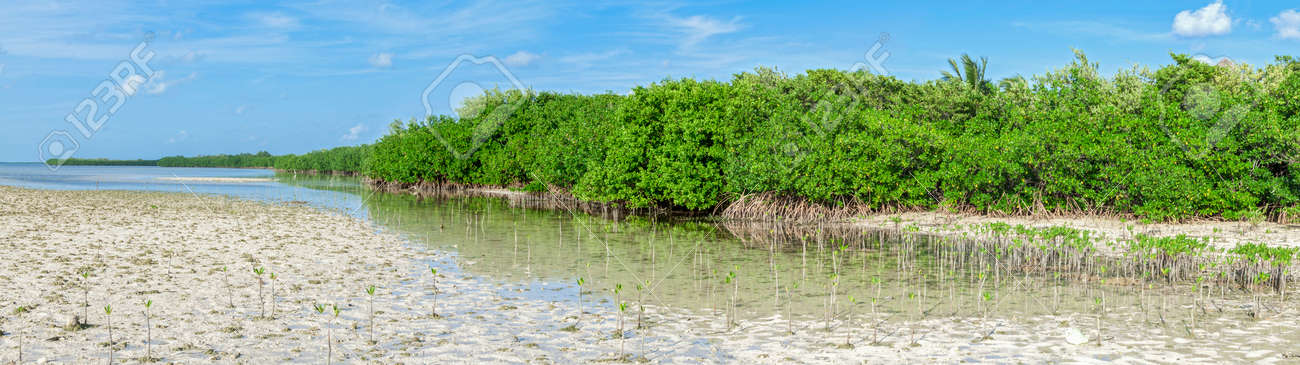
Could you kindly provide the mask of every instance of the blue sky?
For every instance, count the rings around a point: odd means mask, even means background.
[[[152,158],[163,156],[269,151],[278,154],[371,142],[384,134],[390,121],[425,115],[424,91],[431,88],[434,112],[445,112],[466,81],[485,87],[514,85],[494,64],[465,63],[452,69],[446,82],[429,87],[461,55],[496,57],[518,83],[532,89],[582,93],[621,92],[668,77],[727,78],[736,73],[767,65],[792,73],[812,68],[850,68],[865,61],[866,53],[887,34],[876,56],[889,74],[908,80],[936,79],[949,58],[965,53],[989,57],[989,76],[1032,75],[1070,63],[1073,48],[1082,49],[1107,72],[1139,64],[1156,66],[1169,63],[1169,52],[1225,57],[1257,65],[1271,62],[1275,54],[1300,54],[1300,3],[1276,1],[1208,1],[981,2],[955,1],[878,3],[706,2],[461,2],[311,1],[298,2],[232,1],[217,5],[194,5],[179,1],[16,1],[0,4],[0,129],[0,161],[37,161],[53,140],[75,157]],[[102,119],[110,105],[97,88],[146,38],[151,78],[126,79],[134,90],[97,131],[85,134],[64,119],[89,97]]]

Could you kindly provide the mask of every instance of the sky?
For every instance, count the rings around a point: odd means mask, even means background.
[[[790,73],[819,68],[849,69],[858,67],[908,80],[931,80],[961,53],[988,57],[990,78],[1039,74],[1071,63],[1074,49],[1081,49],[1108,74],[1137,64],[1155,67],[1170,63],[1170,52],[1263,65],[1278,55],[1300,55],[1300,3],[1279,1],[1102,1],[1080,2],[980,1],[888,2],[730,2],[410,1],[226,1],[215,5],[184,1],[43,1],[9,0],[0,5],[0,161],[35,161],[57,157],[149,159],[167,156],[267,151],[278,154],[373,142],[384,135],[392,121],[451,111],[462,97],[487,88],[527,87],[536,90],[582,93],[623,92],[667,78],[729,79],[734,74],[766,65]]]

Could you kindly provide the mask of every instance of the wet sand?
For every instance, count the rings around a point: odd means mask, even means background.
[[[158,180],[170,181],[191,182],[208,182],[231,183],[244,183],[267,182],[275,182],[276,180],[272,178],[246,178],[224,177],[162,177]]]
[[[1157,237],[1184,235],[1197,238],[1209,238],[1212,246],[1222,249],[1230,249],[1241,243],[1263,243],[1273,247],[1300,247],[1300,225],[1293,225],[1264,222],[1241,222],[1198,220],[1179,223],[1144,223],[1139,221],[1100,217],[1025,217],[1013,216],[1003,217],[936,212],[908,212],[893,214],[876,214],[856,218],[851,223],[863,227],[892,229],[899,225],[904,226],[914,225],[923,232],[951,235],[975,232],[969,227],[992,223],[1004,223],[1029,227],[1044,228],[1056,226],[1069,227],[1093,232],[1092,236],[1102,241],[1128,240],[1138,233]],[[893,222],[895,218],[900,219],[898,223]]]

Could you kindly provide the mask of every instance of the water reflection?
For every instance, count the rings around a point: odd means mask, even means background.
[[[369,216],[377,223],[397,230],[433,248],[457,252],[468,272],[502,281],[541,280],[567,283],[584,277],[589,287],[607,293],[619,283],[625,288],[622,299],[719,315],[736,306],[743,316],[762,317],[780,314],[804,319],[815,318],[837,322],[849,312],[919,318],[936,315],[1005,317],[1076,313],[1095,314],[1134,306],[1144,313],[1189,306],[1196,290],[1193,286],[1134,284],[1119,278],[1098,278],[1088,272],[1010,270],[990,255],[974,255],[951,249],[952,243],[936,237],[886,230],[836,229],[832,227],[724,227],[708,222],[691,221],[661,222],[639,217],[612,220],[580,213],[528,209],[497,198],[420,199],[412,196],[380,194],[367,201]],[[1105,260],[1082,257],[1080,268],[1105,271]],[[1235,287],[1223,286],[1205,288],[1225,297],[1245,295]],[[1160,300],[1158,308],[1149,301]]]
[[[526,201],[491,198],[419,198],[405,195],[377,194],[365,203],[371,219],[433,249],[455,252],[463,271],[506,284],[537,281],[569,283],[584,277],[584,287],[606,303],[627,302],[633,314],[641,305],[704,316],[706,331],[730,330],[732,322],[757,321],[798,333],[813,330],[841,341],[862,344],[913,343],[926,340],[976,342],[996,333],[1021,338],[1037,338],[1035,346],[1055,346],[1079,342],[1158,343],[1176,353],[1198,353],[1209,358],[1261,351],[1284,352],[1300,340],[1300,334],[1290,328],[1296,312],[1294,296],[1282,297],[1269,291],[1250,291],[1228,283],[1172,284],[1113,273],[1120,258],[1097,255],[1054,256],[1053,266],[1033,267],[1020,265],[975,243],[906,232],[901,229],[867,230],[843,226],[803,227],[721,225],[703,221],[661,221],[640,217],[610,219],[562,210],[536,210]],[[1148,346],[1128,346],[1124,352],[1142,359],[1150,354]],[[1205,348],[1222,349],[1214,355],[1202,354]],[[617,297],[612,291],[620,283],[624,289]]]

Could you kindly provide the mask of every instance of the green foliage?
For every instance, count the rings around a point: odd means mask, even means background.
[[[163,158],[157,161],[157,166],[168,167],[211,167],[234,168],[271,168],[288,171],[336,172],[361,173],[366,170],[365,164],[370,158],[372,146],[368,145],[346,146],[316,151],[301,155],[292,154],[276,156],[264,151],[254,154],[220,155],[189,157],[176,156]]]
[[[80,166],[157,166],[159,160],[144,160],[140,159],[134,160],[121,160],[99,159],[88,159],[70,158],[62,163],[63,165]],[[51,159],[46,162],[52,165],[59,165],[59,159]]]
[[[633,89],[630,94],[577,95],[523,90],[491,91],[467,101],[463,117],[438,116],[394,122],[389,133],[373,145],[338,148],[297,155],[252,154],[163,158],[158,166],[271,167],[284,170],[357,172],[388,182],[518,186],[535,193],[557,188],[584,200],[669,209],[712,210],[746,194],[767,193],[828,205],[864,204],[872,208],[952,208],[1004,214],[1099,212],[1131,213],[1146,220],[1159,221],[1204,217],[1247,219],[1293,215],[1300,209],[1300,122],[1300,62],[1288,56],[1260,69],[1242,65],[1206,65],[1183,55],[1172,55],[1173,63],[1153,71],[1135,67],[1104,77],[1081,51],[1075,62],[1039,76],[1007,78],[995,85],[984,77],[984,61],[967,57],[952,62],[948,80],[908,82],[863,71],[811,70],[794,76],[763,68],[735,75],[730,81],[671,79]],[[1072,232],[1018,232],[1041,238],[1072,241],[1080,238]]]
[[[1154,254],[1163,254],[1164,257],[1173,258],[1184,256],[1196,255],[1203,251],[1208,245],[1208,239],[1196,239],[1181,235],[1170,237],[1153,237],[1141,234],[1137,234],[1131,245],[1132,251],[1141,253]]]
[[[1263,244],[1253,243],[1238,244],[1235,248],[1228,251],[1228,253],[1238,255],[1252,262],[1266,262],[1285,267],[1290,265],[1296,254],[1300,252],[1300,248],[1273,247],[1269,247]]]

